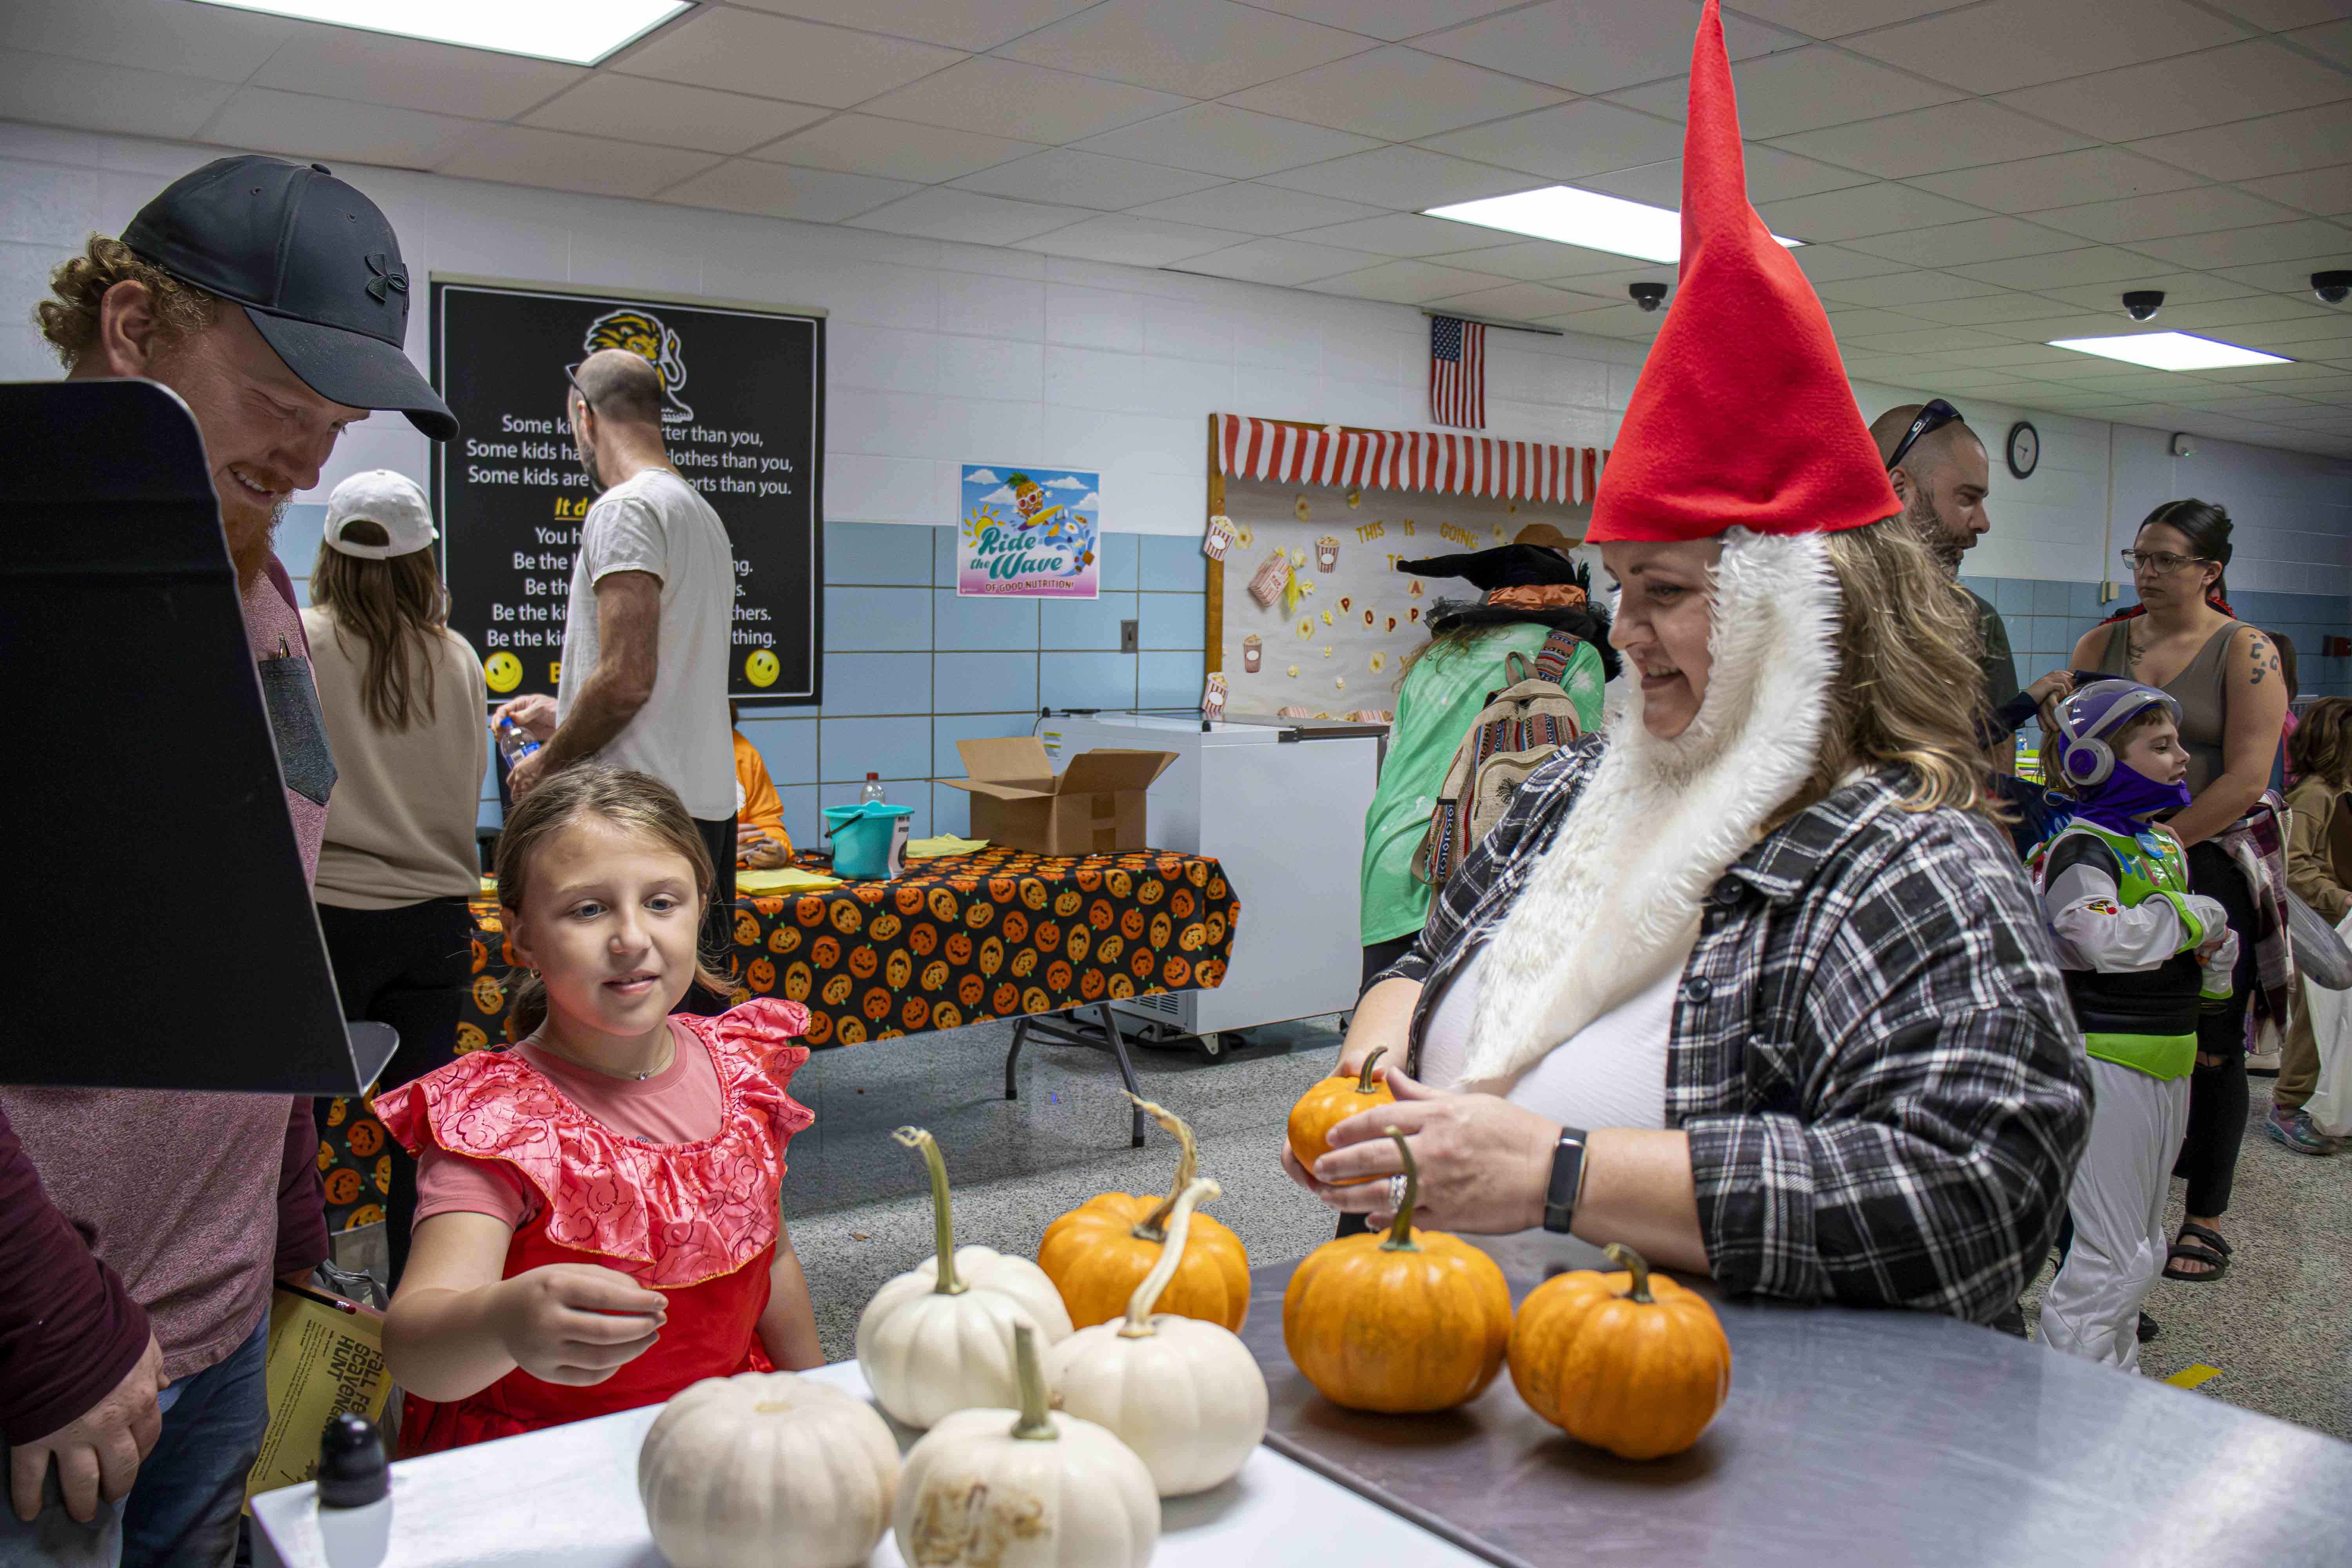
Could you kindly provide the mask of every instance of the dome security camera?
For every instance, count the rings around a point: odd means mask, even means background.
[[[2163,305],[2166,296],[2162,290],[2135,290],[2125,292],[2121,297],[2121,301],[2128,315],[2136,321],[2146,321],[2153,319]]]
[[[2310,284],[2316,298],[2328,304],[2340,304],[2352,295],[2352,270],[2338,269],[2315,272],[2311,276]]]
[[[1667,286],[1653,280],[1628,284],[1628,294],[1643,312],[1654,312],[1660,308],[1667,294]]]

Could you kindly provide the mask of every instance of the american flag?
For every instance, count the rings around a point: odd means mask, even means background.
[[[1430,412],[1433,423],[1467,428],[1484,428],[1484,325],[1448,317],[1431,317]]]

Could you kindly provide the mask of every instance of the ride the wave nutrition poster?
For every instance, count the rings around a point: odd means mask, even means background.
[[[1099,595],[1100,502],[1098,472],[1048,466],[988,463],[963,465],[961,479],[957,590],[959,595],[1092,599]]]

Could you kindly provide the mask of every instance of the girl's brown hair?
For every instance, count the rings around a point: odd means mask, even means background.
[[[380,560],[345,554],[322,539],[310,580],[311,602],[331,614],[337,647],[349,655],[348,636],[356,636],[362,644],[361,696],[366,717],[378,730],[404,733],[419,719],[429,725],[436,718],[433,653],[445,635],[448,601],[431,547]],[[342,536],[356,543],[381,546],[390,538],[380,524],[361,518],[343,524]]]
[[[2337,790],[2352,789],[2352,700],[2331,697],[2318,700],[2306,710],[2286,745],[2289,768],[2300,777],[2316,777]]]
[[[534,853],[564,826],[583,816],[595,816],[684,857],[692,866],[702,905],[707,907],[715,874],[709,853],[692,818],[672,789],[647,773],[592,763],[576,764],[546,779],[518,802],[507,816],[494,859],[499,901],[509,924],[518,917],[526,896]],[[544,984],[534,974],[516,970],[509,973],[510,1034],[518,1039],[539,1027],[548,1014]],[[705,953],[698,955],[695,983],[722,996],[732,994],[735,983]]]

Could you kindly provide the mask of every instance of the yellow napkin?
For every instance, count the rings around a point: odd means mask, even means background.
[[[841,879],[795,868],[787,867],[774,869],[739,869],[734,877],[738,895],[766,895],[790,891],[820,889],[841,885]]]
[[[911,859],[972,853],[988,847],[989,841],[984,839],[967,839],[950,835],[941,835],[927,838],[908,841],[905,850],[905,858]]]

